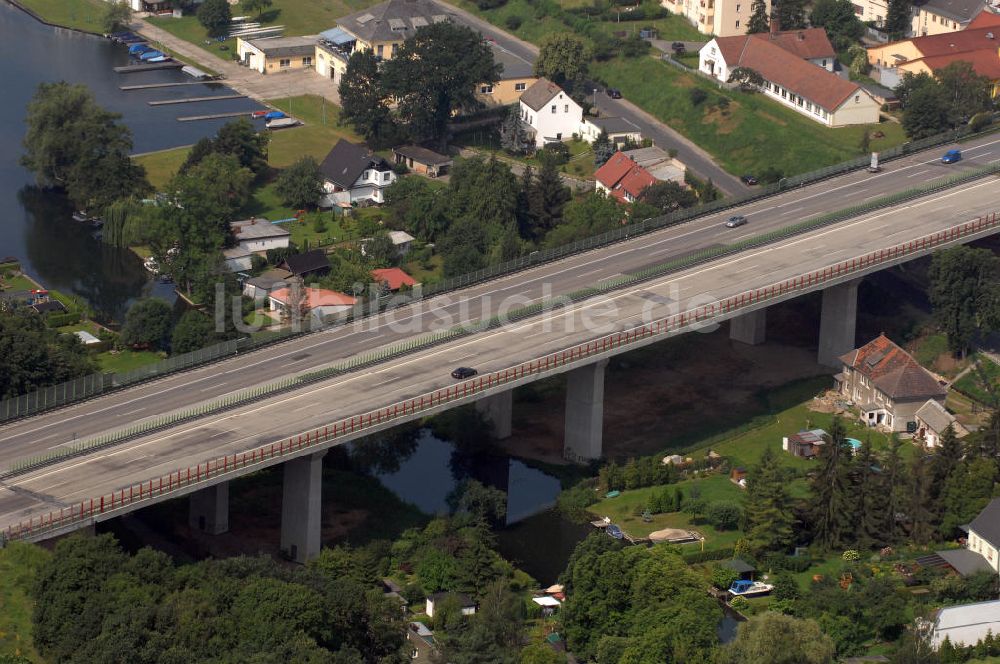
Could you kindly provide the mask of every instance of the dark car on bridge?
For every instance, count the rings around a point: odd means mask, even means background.
[[[456,379],[465,379],[470,378],[477,375],[478,371],[476,369],[468,367],[459,367],[452,371],[451,376]]]
[[[962,154],[960,150],[956,149],[951,149],[944,154],[941,159],[941,163],[946,164],[952,164],[957,162],[962,159]]]
[[[746,224],[748,220],[745,216],[741,215],[735,215],[731,217],[730,216],[725,225],[728,228],[735,228]]]

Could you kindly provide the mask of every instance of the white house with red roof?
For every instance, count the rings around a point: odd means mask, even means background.
[[[812,29],[714,38],[699,51],[699,71],[726,83],[736,68],[752,69],[765,80],[759,91],[770,98],[826,126],[835,127],[857,124],[878,123],[880,105],[864,88],[831,72],[835,55],[823,29]]]
[[[639,197],[644,189],[658,181],[650,172],[627,156],[619,150],[610,159],[595,172],[596,190],[623,203],[631,203]]]
[[[344,293],[325,289],[308,287],[304,288],[289,287],[273,290],[268,296],[269,310],[277,313],[283,318],[295,317],[296,313],[303,318],[308,315],[320,321],[329,316],[348,312],[356,304],[356,299]]]

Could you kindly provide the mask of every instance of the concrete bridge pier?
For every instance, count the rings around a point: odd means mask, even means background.
[[[730,320],[730,336],[731,340],[751,345],[758,345],[764,343],[766,338],[766,307],[736,317]]]
[[[192,529],[214,535],[226,533],[229,529],[229,482],[224,482],[198,491],[189,496],[189,525]]]
[[[608,360],[604,359],[592,364],[567,372],[567,388],[565,412],[564,447],[564,457],[572,461],[585,462],[602,456],[604,377]]]
[[[284,467],[280,549],[292,560],[303,564],[320,553],[321,539],[322,473],[322,460],[326,453],[325,450],[285,462]]]
[[[840,367],[839,357],[855,347],[857,304],[857,293],[861,278],[823,289],[818,354],[818,362],[822,365],[832,367]]]
[[[476,408],[493,427],[494,436],[499,440],[510,438],[512,430],[512,390],[506,390],[484,397],[476,402]]]

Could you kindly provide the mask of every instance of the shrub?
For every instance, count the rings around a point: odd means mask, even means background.
[[[562,165],[568,163],[570,156],[570,152],[568,146],[561,142],[553,142],[545,145],[543,149],[543,154],[539,156],[543,159],[552,159],[556,165]]]
[[[394,163],[391,167],[392,171],[398,176],[406,175],[410,171],[406,164],[402,162],[397,162],[399,163]]]
[[[696,107],[702,104],[708,97],[707,92],[701,88],[697,87],[694,87],[689,90],[689,97],[692,105]]]
[[[732,530],[737,528],[743,517],[743,508],[738,504],[732,501],[715,501],[708,504],[705,511],[706,518],[709,523],[719,530]]]
[[[759,173],[757,177],[759,182],[765,184],[769,184],[776,183],[784,177],[783,171],[773,166],[768,166]]]
[[[701,551],[697,551],[683,554],[682,557],[687,564],[692,564],[725,559],[733,557],[734,552],[732,547],[726,547],[715,550]]]
[[[860,553],[856,550],[845,550],[842,555],[843,560],[851,562],[857,562],[860,558]]]
[[[505,24],[508,29],[515,31],[521,27],[523,20],[521,16],[514,14],[508,16],[505,20]]]
[[[476,0],[476,4],[479,9],[484,10],[494,9],[503,6],[506,2],[506,0]]]
[[[47,315],[45,319],[46,325],[50,328],[56,328],[79,323],[81,319],[81,314],[77,312],[65,312],[67,313],[51,314]]]
[[[314,217],[312,221],[312,228],[314,232],[319,233],[324,233],[327,229],[327,223],[322,214],[318,212]]]
[[[728,567],[724,567],[719,565],[714,565],[711,572],[711,581],[714,586],[721,590],[727,590],[739,577],[738,573],[734,570]]]
[[[746,611],[750,607],[750,603],[746,598],[741,596],[737,596],[732,599],[729,603],[732,608],[736,611],[741,612]]]
[[[993,120],[992,112],[984,112],[974,115],[969,122],[969,129],[973,132],[977,132],[981,131],[992,124]]]

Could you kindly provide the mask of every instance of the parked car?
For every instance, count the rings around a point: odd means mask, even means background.
[[[951,149],[944,154],[941,159],[941,163],[946,164],[952,164],[957,162],[962,159],[962,152],[958,149]]]
[[[727,228],[735,228],[746,224],[748,220],[745,216],[741,215],[735,215],[730,217],[725,224]]]
[[[743,174],[740,179],[746,185],[750,186],[758,184],[758,181],[756,177],[750,174]]]
[[[622,99],[622,94],[620,90],[616,88],[608,88],[606,91],[607,95],[613,99]]]
[[[468,367],[458,367],[451,372],[451,376],[456,379],[465,379],[470,378],[477,375],[478,371],[476,369]]]
[[[671,46],[672,50],[677,54],[682,54],[686,52],[686,45],[682,42],[673,42]]]

